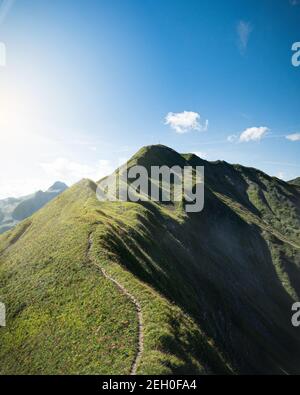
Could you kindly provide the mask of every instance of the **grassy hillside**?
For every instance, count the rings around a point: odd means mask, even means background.
[[[105,202],[99,202],[95,195],[96,185],[90,181],[84,180],[61,195],[37,213],[0,238],[0,300],[6,303],[8,310],[7,327],[0,329],[0,373],[130,373],[137,356],[140,330],[143,336],[143,348],[136,373],[300,373],[300,341],[297,330],[291,326],[291,304],[300,297],[300,253],[299,220],[300,194],[296,188],[259,171],[221,162],[207,162],[191,154],[181,155],[164,146],[144,147],[129,162],[129,166],[137,163],[148,167],[152,165],[205,165],[205,209],[201,212],[187,215],[180,204]],[[139,302],[142,315],[142,330],[135,304],[110,279],[118,283]]]
[[[290,181],[289,180],[289,184],[300,186],[300,177],[297,178]]]
[[[144,349],[142,361],[138,369],[139,373],[209,372],[211,367],[214,371],[227,372],[228,368],[222,358],[193,320],[180,309],[118,265],[111,252],[106,249],[102,235],[108,235],[111,226],[110,215],[115,214],[130,224],[141,209],[139,205],[131,204],[116,206],[102,205],[96,200],[95,191],[96,185],[89,181],[85,180],[64,193],[31,218],[3,236],[0,241],[1,260],[0,265],[0,300],[6,303],[8,311],[7,328],[1,328],[0,346],[0,372],[18,374],[67,374],[71,373],[94,374],[129,373],[136,354],[137,344],[137,317],[133,304],[109,281],[103,277],[95,263],[99,263],[126,285],[142,304],[144,326]],[[88,238],[91,233],[93,237],[92,259],[87,256]]]

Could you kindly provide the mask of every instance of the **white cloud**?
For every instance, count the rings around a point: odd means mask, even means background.
[[[238,136],[236,135],[231,135],[227,137],[227,141],[230,142],[235,142],[237,140]]]
[[[56,158],[53,162],[47,163],[41,163],[41,166],[47,175],[52,177],[55,180],[63,181],[70,185],[71,185],[83,178],[88,178],[97,181],[103,177],[110,174],[113,170],[110,161],[106,160],[100,160],[96,166],[90,166],[85,164],[72,161],[65,158]]]
[[[88,148],[92,151],[96,152],[97,151],[97,147],[95,146],[91,146]]]
[[[281,171],[279,171],[276,175],[277,178],[284,180],[285,178],[285,173]]]
[[[241,52],[242,53],[244,53],[246,51],[248,44],[250,35],[253,30],[253,29],[252,25],[248,22],[242,21],[243,20],[239,21],[237,27],[238,41],[238,45]]]
[[[287,134],[286,139],[287,139],[294,142],[295,141],[300,141],[300,133],[296,133],[288,135]]]
[[[252,128],[248,128],[242,132],[239,138],[239,142],[259,141],[263,138],[270,129],[266,127],[250,127]]]
[[[37,178],[39,177],[30,177],[26,178],[10,177],[4,174],[0,176],[0,199],[4,199],[8,197],[16,197],[25,196],[33,193],[39,190],[46,190],[55,182],[51,179],[46,177]]]
[[[191,130],[202,131],[206,131],[208,128],[208,120],[205,121],[203,125],[200,122],[200,114],[196,112],[188,111],[182,111],[184,112],[178,113],[169,112],[165,118],[165,124],[168,125],[178,133],[182,134],[187,132]]]
[[[196,152],[191,152],[194,154],[203,159],[208,159],[208,154],[205,152],[198,151]]]

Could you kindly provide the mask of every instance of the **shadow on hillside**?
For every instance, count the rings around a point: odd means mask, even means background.
[[[115,225],[109,225],[107,246],[118,255],[120,263],[142,280],[155,287],[158,291],[191,315],[204,332],[206,338],[211,338],[224,357],[238,373],[263,373],[267,374],[300,373],[300,342],[291,323],[291,307],[294,302],[283,286],[276,272],[269,248],[258,227],[247,223],[228,207],[208,192],[205,209],[200,213],[190,215],[184,223],[163,215],[153,203],[141,203],[140,226],[133,228],[115,220]],[[186,355],[185,348],[192,349],[197,339],[189,339],[185,345],[177,341],[178,337],[176,322],[172,322],[173,336],[162,339],[166,349],[182,357]],[[186,371],[195,369],[192,361],[187,359],[182,371]],[[195,358],[203,362],[203,356],[198,345],[195,349]],[[171,367],[175,374],[179,368]]]
[[[206,336],[195,329],[188,328],[186,332],[186,338],[182,339],[182,330],[181,325],[184,325],[184,321],[177,317],[169,317],[169,322],[172,329],[170,335],[166,335],[160,338],[162,351],[166,353],[171,353],[185,362],[179,366],[174,363],[167,365],[173,374],[213,374],[230,374],[232,372],[214,347],[213,344],[208,341]],[[200,366],[196,361],[200,362]]]

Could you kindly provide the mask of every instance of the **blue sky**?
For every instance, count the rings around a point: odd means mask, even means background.
[[[162,143],[182,152],[196,152],[209,160],[223,159],[229,162],[260,168],[269,174],[289,179],[300,175],[300,120],[299,116],[300,68],[291,65],[292,44],[300,40],[300,0],[230,0],[224,1],[162,0],[0,0],[0,40],[6,47],[6,65],[0,68],[0,131],[1,155],[0,196],[18,195],[45,188],[58,179],[70,184],[82,177],[98,178],[110,171],[144,145]]]

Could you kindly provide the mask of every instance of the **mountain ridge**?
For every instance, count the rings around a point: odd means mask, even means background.
[[[296,177],[298,178],[288,181],[288,183],[293,185],[300,186],[300,177]]]
[[[244,373],[291,374],[300,372],[300,342],[295,329],[291,325],[291,305],[300,298],[300,253],[299,220],[300,195],[297,188],[253,169],[222,163],[209,162],[190,154],[179,154],[174,150],[160,146],[142,148],[128,163],[128,168],[137,163],[149,166],[159,164],[205,164],[205,203],[203,211],[198,213],[186,213],[181,205],[174,202],[168,205],[161,202],[98,202],[95,193],[97,184],[89,180],[83,180],[63,193],[31,217],[0,237],[0,299],[10,306],[8,318],[12,328],[5,329],[0,350],[0,372],[67,373],[73,372],[98,374],[110,372],[129,373],[136,354],[138,339],[138,320],[134,307],[98,272],[86,260],[89,236],[93,232],[93,243],[90,253],[101,269],[123,286],[139,301],[143,315],[144,335],[144,351],[137,367],[137,374],[218,373]],[[16,333],[23,333],[27,322],[31,322],[29,335],[17,346],[12,343]],[[51,321],[44,319],[47,315],[52,317]],[[23,289],[20,295],[15,289]]]

